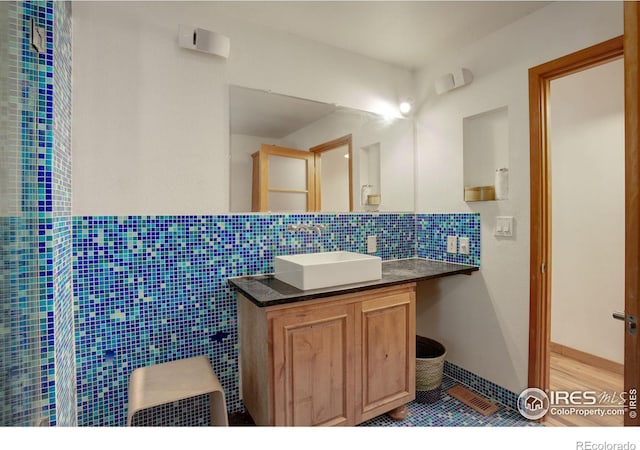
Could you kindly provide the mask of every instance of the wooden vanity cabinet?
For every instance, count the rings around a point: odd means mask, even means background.
[[[313,426],[354,425],[402,406],[415,398],[415,282],[392,287],[366,290],[356,293],[269,307],[259,307],[238,293],[238,315],[241,388],[244,404],[257,425],[296,426]]]
[[[404,405],[415,398],[415,284],[401,291],[382,293],[369,297],[358,304],[357,312],[359,321],[357,335],[360,341],[357,345],[359,376],[358,394],[360,401],[356,408],[358,414],[356,418],[357,424]]]
[[[274,425],[303,426],[330,425],[353,425],[355,421],[352,391],[355,385],[353,352],[355,323],[352,304],[295,308],[277,315],[272,319],[273,399]]]

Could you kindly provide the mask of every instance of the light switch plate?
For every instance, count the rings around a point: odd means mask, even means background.
[[[459,253],[467,255],[470,254],[470,247],[469,238],[467,237],[460,237],[459,240]]]
[[[496,216],[496,226],[494,234],[495,236],[506,237],[513,237],[514,220],[513,216]]]
[[[447,253],[454,254],[458,253],[457,252],[457,236],[447,236]]]

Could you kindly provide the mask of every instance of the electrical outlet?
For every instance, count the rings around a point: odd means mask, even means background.
[[[368,236],[367,239],[367,253],[375,253],[377,250],[377,239],[375,235],[373,236]]]
[[[459,240],[459,253],[467,255],[470,254],[470,247],[469,238],[467,237],[460,237]]]
[[[457,252],[457,236],[447,236],[447,253],[454,254],[458,253]]]

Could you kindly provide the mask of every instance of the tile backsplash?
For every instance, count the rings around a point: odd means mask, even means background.
[[[431,259],[476,266],[480,266],[480,213],[459,213],[455,214],[416,214],[416,255],[421,258]],[[447,236],[468,237],[470,242],[470,254],[452,254],[447,252]]]
[[[116,426],[125,424],[128,376],[137,367],[204,354],[208,356],[226,393],[228,410],[241,411],[238,388],[236,312],[235,295],[226,282],[226,278],[272,272],[274,255],[321,251],[344,250],[366,253],[366,236],[377,235],[378,255],[387,260],[414,256],[415,215],[411,214],[245,214],[241,215],[184,216],[73,217],[73,238],[74,293],[76,304],[76,349],[78,365],[78,424]],[[286,224],[325,224],[327,229],[321,233],[289,233]]]
[[[366,237],[377,236],[377,254],[384,260],[416,257],[416,243],[427,240],[417,228],[428,216],[409,213],[341,214],[253,214],[194,216],[99,216],[73,217],[73,244],[74,294],[76,306],[76,351],[78,366],[78,426],[122,426],[126,423],[128,378],[132,371],[139,367],[204,354],[208,356],[225,391],[228,411],[242,411],[238,385],[236,311],[235,296],[225,280],[231,277],[273,272],[273,257],[282,254],[343,250],[366,253]],[[326,228],[322,233],[293,233],[286,231],[287,224],[325,224]],[[471,246],[477,248],[479,262],[479,241]],[[472,220],[466,226],[477,226]]]

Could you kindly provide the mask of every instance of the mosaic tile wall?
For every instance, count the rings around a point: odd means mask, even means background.
[[[60,426],[77,426],[77,412],[75,346],[74,313],[72,281],[72,256],[71,181],[71,117],[72,81],[71,2],[55,1],[53,5],[54,20],[53,89],[53,121],[54,145],[51,170],[52,174],[51,196],[53,220],[53,265],[54,297],[55,393],[55,402],[56,408],[55,423]]]
[[[18,33],[17,4],[8,2],[0,2],[0,97],[2,104],[0,111],[0,319],[0,427],[11,423],[12,411],[11,402],[12,340],[12,320],[11,316],[12,304],[17,297],[16,275],[18,271],[18,258],[16,250],[16,235],[19,228],[19,197],[18,193],[19,161],[20,148],[18,138],[19,131],[18,106],[19,102],[18,89]]]
[[[447,361],[445,361],[443,372],[451,378],[468,387],[479,394],[503,405],[515,411],[519,410],[517,404],[519,393],[515,393],[483,378],[458,366]]]
[[[16,234],[19,224],[18,218],[0,217],[0,300],[0,422],[0,426],[9,426],[12,422],[12,386],[11,381],[13,377],[12,373],[16,364],[13,357],[13,337],[11,332],[13,319],[11,311],[17,296],[16,275],[18,271],[18,258],[15,251]]]
[[[72,324],[72,300],[69,281],[64,287],[64,279],[69,280],[72,274],[70,262],[70,220],[58,222],[64,216],[70,219],[70,210],[53,201],[54,196],[70,196],[70,174],[54,168],[54,159],[60,165],[69,165],[70,110],[57,110],[58,121],[68,124],[54,131],[54,82],[60,89],[59,97],[69,98],[71,83],[70,74],[54,81],[54,7],[60,14],[59,23],[69,23],[61,32],[70,34],[70,9],[64,4],[55,5],[51,2],[7,2],[3,7],[8,19],[7,36],[8,50],[3,53],[3,68],[8,67],[8,88],[2,91],[3,99],[8,105],[9,129],[3,129],[2,159],[10,162],[12,185],[2,191],[3,218],[2,222],[2,321],[0,331],[4,341],[0,374],[3,379],[2,388],[1,425],[25,426],[43,424],[56,425],[56,378],[71,386],[67,377],[75,372],[73,353],[63,352],[67,368],[66,373],[57,373],[55,345],[63,339],[73,344],[72,334],[63,332]],[[45,31],[45,50],[40,55],[32,49],[30,42],[31,18]],[[70,68],[71,52],[69,47],[57,53],[67,59],[66,67]],[[75,402],[67,405],[69,424],[73,423],[75,406]],[[54,277],[60,280],[60,289],[55,289]],[[67,315],[55,314],[63,309],[67,311]],[[60,140],[54,150],[55,139]],[[57,155],[64,148],[64,156]],[[60,334],[54,334],[56,326]]]
[[[204,354],[208,356],[225,391],[228,410],[232,412],[241,410],[238,387],[236,307],[234,294],[226,282],[227,277],[273,272],[273,255],[319,251],[342,250],[366,252],[366,235],[375,234],[378,238],[378,255],[385,259],[414,257],[414,214],[301,214],[128,217],[73,217],[74,294],[77,302],[76,328],[78,412],[78,425],[121,426],[126,423],[128,377],[136,367]],[[325,224],[328,228],[321,236],[285,232],[286,225],[295,223]]]
[[[471,265],[480,267],[480,213],[463,213],[459,214],[416,214],[416,234],[417,256],[423,258]],[[464,255],[459,253],[453,254],[447,253],[447,236],[470,237],[470,254]]]
[[[19,74],[18,67],[20,59],[18,45],[18,10],[16,2],[0,2],[0,97],[2,104],[0,111],[0,217],[14,217],[20,215],[20,158],[19,145],[20,123],[18,110],[20,101],[19,88]]]
[[[39,18],[43,5],[11,2],[3,6],[8,9],[8,65],[9,90],[2,95],[8,95],[8,113],[11,129],[3,131],[9,135],[2,150],[4,159],[10,162],[12,182],[9,190],[3,192],[4,213],[9,217],[3,217],[3,265],[5,269],[2,296],[4,345],[8,344],[1,366],[3,377],[2,425],[27,426],[37,424],[48,409],[43,402],[43,391],[47,391],[47,382],[41,369],[47,358],[47,345],[41,345],[41,322],[46,329],[46,295],[41,295],[40,265],[41,259],[39,248],[42,243],[45,254],[45,232],[40,238],[40,231],[46,229],[45,219],[38,214],[38,199],[41,186],[38,179],[42,172],[38,148],[47,138],[38,128],[39,120],[43,118],[39,103],[42,97],[39,93],[41,78],[39,57],[31,51],[26,31],[32,16]]]
[[[33,95],[36,102],[31,124],[34,135],[33,142],[23,138],[23,157],[33,158],[33,167],[37,175],[26,184],[23,178],[23,198],[30,196],[29,205],[25,212],[25,201],[23,200],[23,213],[34,219],[38,237],[38,272],[40,315],[39,333],[40,339],[40,370],[42,401],[42,418],[52,425],[56,425],[55,408],[55,372],[54,259],[53,226],[52,183],[54,175],[52,171],[53,145],[53,2],[23,2],[22,71],[28,71],[28,77],[33,83]],[[46,37],[45,48],[42,53],[34,52],[30,42],[30,20],[33,16],[38,26],[44,28]],[[32,297],[29,302],[36,301]]]

